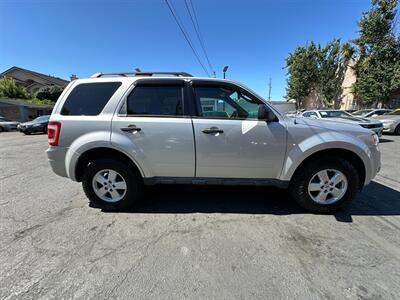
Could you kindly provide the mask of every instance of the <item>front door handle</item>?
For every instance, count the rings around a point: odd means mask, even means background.
[[[129,125],[126,127],[119,128],[122,130],[120,131],[128,132],[132,132],[141,131],[141,128],[137,127],[135,127],[137,126],[132,124],[130,125]]]
[[[202,131],[203,133],[208,134],[212,134],[216,133],[221,134],[224,132],[223,130],[218,128],[219,127],[209,127],[211,128],[206,128],[203,130]]]

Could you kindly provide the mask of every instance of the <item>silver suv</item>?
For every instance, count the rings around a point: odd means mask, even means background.
[[[53,171],[57,174],[82,183],[86,196],[97,206],[107,210],[123,210],[133,205],[137,200],[143,185],[172,184],[270,185],[289,189],[292,196],[299,204],[310,211],[327,212],[340,208],[351,201],[362,188],[372,180],[380,168],[380,154],[376,134],[357,125],[340,124],[329,121],[286,117],[255,93],[241,84],[226,80],[193,77],[186,73],[155,73],[98,73],[87,79],[75,80],[69,84],[56,103],[48,125],[49,146],[47,153]]]

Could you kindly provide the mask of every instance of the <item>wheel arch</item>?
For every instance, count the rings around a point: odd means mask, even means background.
[[[346,160],[352,164],[356,169],[359,176],[359,187],[360,191],[363,188],[366,176],[366,168],[364,163],[361,157],[356,153],[350,150],[341,148],[332,148],[328,149],[322,150],[315,152],[308,156],[304,158],[301,162],[296,168],[292,176],[291,177],[291,181],[298,174],[303,167],[311,161],[324,156],[327,157],[337,157],[342,158]]]
[[[128,165],[136,174],[139,178],[143,179],[143,174],[141,170],[135,162],[128,156],[124,153],[120,151],[113,148],[105,147],[95,147],[97,148],[92,148],[86,151],[80,155],[75,166],[75,170],[74,173],[76,181],[80,182],[82,180],[85,168],[89,165],[92,161],[100,159],[115,159],[120,161]]]

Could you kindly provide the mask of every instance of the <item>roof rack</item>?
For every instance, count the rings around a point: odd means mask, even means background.
[[[89,78],[98,78],[104,76],[121,76],[125,77],[130,76],[148,76],[150,77],[154,75],[171,75],[179,77],[194,77],[190,74],[185,72],[117,72],[107,73],[99,72],[94,74]]]

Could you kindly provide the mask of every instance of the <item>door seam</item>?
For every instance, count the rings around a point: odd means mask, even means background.
[[[194,125],[193,120],[194,119],[190,118],[191,122],[193,135],[194,147],[194,177],[197,177],[197,157],[196,140]]]

